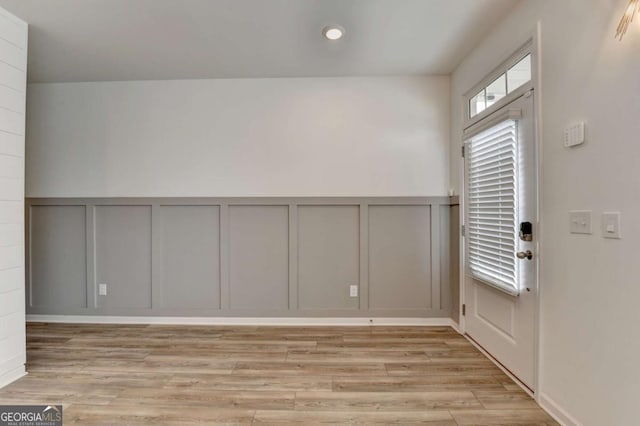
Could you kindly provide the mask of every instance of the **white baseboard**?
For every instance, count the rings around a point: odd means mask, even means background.
[[[553,400],[544,393],[539,393],[537,400],[540,406],[559,423],[564,426],[582,426],[582,424],[570,415]]]
[[[24,365],[22,365],[1,375],[0,378],[0,389],[7,385],[24,376],[27,374]]]
[[[265,317],[168,317],[146,316],[96,316],[74,315],[40,315],[35,314],[26,316],[26,322],[76,323],[99,324],[153,324],[176,325],[227,325],[231,326],[242,325],[254,326],[258,325],[267,326],[448,326],[456,328],[457,324],[450,318],[356,318],[333,318],[315,317],[311,318]]]

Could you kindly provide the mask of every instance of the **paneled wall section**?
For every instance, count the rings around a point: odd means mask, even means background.
[[[27,312],[32,314],[178,316],[236,316],[447,317],[451,314],[450,203],[448,197],[418,198],[279,198],[67,199],[28,199],[29,241]],[[107,284],[107,295],[99,295],[99,284]],[[357,286],[358,296],[350,296],[350,286]]]
[[[27,49],[27,24],[0,8],[0,387],[24,374],[25,352],[25,338],[24,281],[25,271],[24,254],[25,250],[24,227],[24,198],[25,176],[24,170],[26,75]]]

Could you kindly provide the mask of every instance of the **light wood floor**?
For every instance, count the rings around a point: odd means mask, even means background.
[[[0,404],[28,404],[63,403],[65,424],[306,424],[367,424],[492,425],[514,424],[545,425],[556,424],[533,400],[461,336],[447,327],[239,327],[31,324],[27,326],[29,375],[0,390]]]

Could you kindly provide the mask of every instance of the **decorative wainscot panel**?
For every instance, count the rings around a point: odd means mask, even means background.
[[[452,276],[451,223],[453,210],[449,197],[395,198],[251,198],[27,199],[28,239],[28,277],[27,310],[28,314],[77,315],[224,317],[449,317],[452,311]]]

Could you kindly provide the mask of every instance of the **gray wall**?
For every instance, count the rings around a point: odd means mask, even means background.
[[[460,225],[460,209],[458,197],[452,197],[450,209],[449,235],[450,235],[449,241],[450,245],[449,250],[449,274],[451,286],[451,317],[456,323],[460,323],[460,240],[461,242],[460,234],[461,230]]]
[[[28,279],[27,312],[31,314],[202,316],[366,316],[447,317],[452,313],[452,280],[451,207],[448,197],[414,198],[249,198],[27,199],[28,231]],[[107,296],[97,295],[99,283],[107,283]],[[350,285],[358,285],[359,297],[349,297]]]

